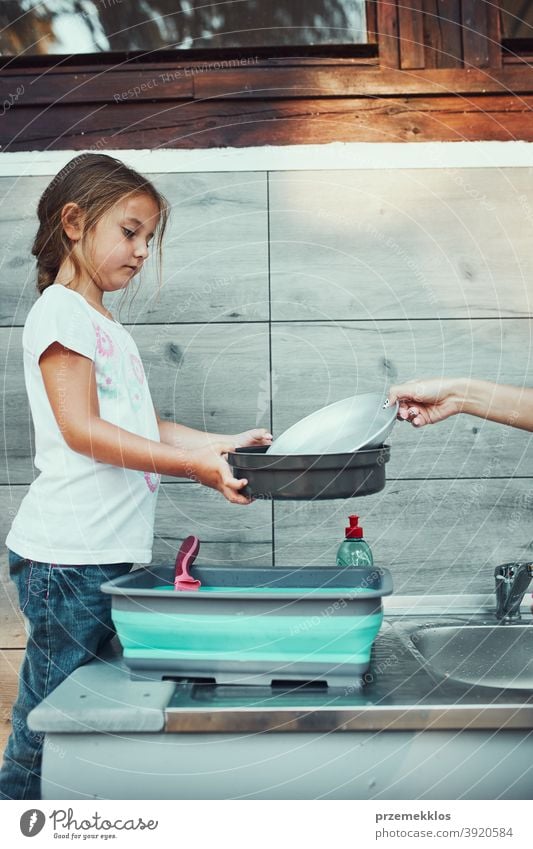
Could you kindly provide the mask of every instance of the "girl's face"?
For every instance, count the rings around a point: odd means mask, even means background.
[[[150,241],[156,229],[159,218],[159,210],[157,204],[148,194],[138,194],[126,198],[120,201],[99,220],[88,239],[91,261],[98,278],[95,282],[104,293],[126,288],[134,276],[139,273],[145,260],[148,256]]]

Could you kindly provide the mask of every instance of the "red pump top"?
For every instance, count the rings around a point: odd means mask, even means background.
[[[346,539],[359,539],[363,537],[363,528],[359,526],[359,516],[355,515],[351,515],[349,518],[350,526],[345,529],[345,535]]]

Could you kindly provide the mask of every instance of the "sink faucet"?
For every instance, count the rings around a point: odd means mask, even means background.
[[[495,568],[496,596],[497,605],[496,610],[496,616],[498,620],[509,621],[520,621],[520,606],[533,575],[533,562],[512,562],[499,565]]]

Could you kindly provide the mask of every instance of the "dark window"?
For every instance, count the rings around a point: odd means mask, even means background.
[[[62,55],[167,49],[186,50],[257,48],[366,44],[368,40],[364,0],[240,0],[224,0],[207,4],[204,0],[40,0],[4,0],[0,4],[0,53],[5,56],[19,56],[57,54]]]

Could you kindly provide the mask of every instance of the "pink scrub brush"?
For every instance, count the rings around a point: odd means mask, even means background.
[[[197,591],[202,583],[194,578],[188,573],[198,553],[200,545],[200,541],[196,536],[190,535],[182,543],[177,555],[175,567],[174,587],[176,591]]]

